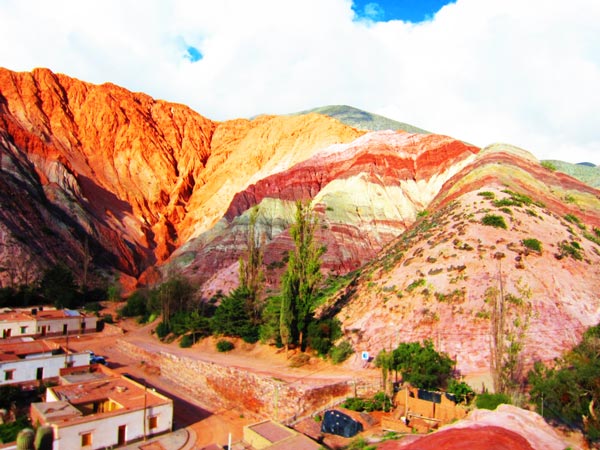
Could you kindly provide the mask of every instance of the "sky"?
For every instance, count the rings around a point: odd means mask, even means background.
[[[596,0],[399,0],[395,1],[307,0],[54,0],[0,0],[0,67],[23,72],[42,67],[93,83],[109,82],[168,101],[183,103],[214,121],[264,114],[285,114],[325,105],[346,104],[481,146],[499,142],[510,143],[532,152],[537,158],[600,164],[600,2]]]

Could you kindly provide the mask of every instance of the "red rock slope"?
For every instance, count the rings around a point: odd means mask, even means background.
[[[30,260],[34,278],[36,270],[60,258],[76,269],[81,267],[86,239],[95,263],[105,268],[113,267],[136,277],[146,268],[167,258],[183,241],[212,227],[225,211],[234,194],[247,186],[250,182],[305,159],[326,145],[351,141],[363,133],[324,116],[271,117],[215,123],[184,106],[165,102],[109,84],[97,86],[42,69],[20,74],[0,68],[0,150],[2,158],[2,211],[0,259],[8,270],[1,273],[2,284],[25,280],[25,275],[17,274],[21,261]]]
[[[377,446],[378,450],[486,450],[490,449],[501,450],[563,450],[568,447],[578,448],[568,437],[562,435],[545,422],[543,418],[534,412],[528,411],[509,405],[500,405],[495,411],[483,410],[475,410],[464,420],[443,428],[436,432],[423,437],[408,437],[399,441],[389,441]]]

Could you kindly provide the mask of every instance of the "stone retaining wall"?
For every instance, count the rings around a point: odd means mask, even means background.
[[[159,368],[161,375],[181,386],[182,391],[206,405],[214,405],[214,409],[225,408],[239,408],[258,417],[267,417],[284,422],[291,422],[309,415],[314,411],[320,410],[339,402],[352,394],[352,382],[338,382],[316,386],[310,386],[300,381],[288,382],[265,375],[258,374],[234,367],[228,367],[166,352],[153,353],[124,340],[119,340],[119,348],[130,356]]]

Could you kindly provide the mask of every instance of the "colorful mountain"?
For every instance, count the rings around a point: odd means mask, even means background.
[[[200,283],[205,297],[237,286],[239,256],[244,252],[250,209],[258,207],[258,228],[265,253],[268,290],[276,291],[291,241],[288,233],[297,201],[311,201],[319,220],[317,238],[328,248],[322,261],[325,277],[345,276],[348,285],[325,302],[318,314],[337,316],[354,348],[375,353],[403,341],[428,338],[458,361],[457,369],[472,376],[488,373],[492,304],[501,292],[509,318],[523,345],[524,364],[552,359],[577,342],[585,328],[600,320],[600,309],[596,293],[600,287],[600,191],[564,173],[544,167],[528,152],[506,145],[492,145],[482,150],[452,138],[382,121],[379,117],[348,107],[327,107],[316,113],[214,122],[183,105],[170,103],[109,84],[93,85],[40,68],[25,74],[0,69],[0,276],[2,286],[31,282],[53,263],[63,261],[81,278],[86,271],[97,281],[118,276],[132,284],[157,281],[162,274],[180,272]]]

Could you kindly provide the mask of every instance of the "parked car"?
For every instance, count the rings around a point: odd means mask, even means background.
[[[89,350],[87,350],[90,356],[90,364],[98,364],[107,365],[105,358],[105,357],[98,355],[97,355],[93,352]]]
[[[105,358],[102,356],[94,356],[94,357],[90,359],[90,363],[93,364],[100,364],[105,365],[107,364]]]

